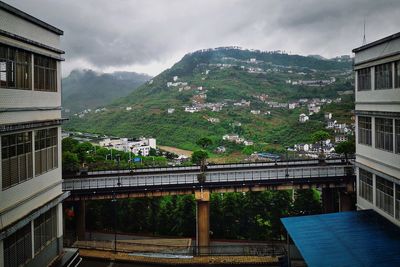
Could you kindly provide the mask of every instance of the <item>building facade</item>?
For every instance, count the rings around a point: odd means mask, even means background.
[[[143,137],[137,140],[129,140],[128,138],[124,138],[114,139],[107,138],[102,141],[98,142],[101,147],[106,147],[115,149],[120,151],[129,152],[129,151],[134,154],[137,155],[145,156],[149,156],[150,152],[150,149],[156,149],[156,139],[152,138],[145,138]]]
[[[357,194],[357,209],[372,209],[400,227],[400,32],[353,50],[355,54],[354,66],[355,72],[355,89],[356,137]]]
[[[0,165],[0,266],[46,266],[60,255],[63,250],[62,242],[63,238],[62,201],[69,195],[62,192],[61,161],[61,61],[60,38],[62,31],[0,1]]]

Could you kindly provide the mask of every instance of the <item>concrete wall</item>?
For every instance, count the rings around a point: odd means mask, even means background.
[[[356,53],[354,61],[355,64],[359,64],[365,61],[373,59],[379,59],[392,54],[396,53],[400,51],[400,39],[395,39],[397,40],[391,40],[390,42],[386,42],[370,48]]]
[[[20,36],[37,42],[42,43],[55,48],[60,48],[60,40],[58,35],[28,21],[22,19],[4,10],[0,9],[0,21],[1,29],[3,30]]]

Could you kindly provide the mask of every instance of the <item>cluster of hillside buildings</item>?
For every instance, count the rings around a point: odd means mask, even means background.
[[[327,112],[324,115],[326,127],[325,128],[329,130],[333,130],[333,136],[332,140],[330,139],[323,141],[323,149],[326,154],[334,153],[334,148],[336,144],[346,141],[348,141],[350,136],[354,135],[355,124],[338,123],[333,117],[332,113]],[[314,144],[294,144],[294,150],[306,156],[311,157],[316,157],[321,148],[319,143]],[[299,121],[303,123],[309,120],[308,116],[302,113],[299,117]]]
[[[227,134],[223,136],[222,139],[226,141],[233,142],[237,144],[242,144],[246,146],[250,146],[254,144],[252,141],[246,140],[238,135],[239,134]]]
[[[107,138],[99,142],[99,145],[102,147],[110,148],[121,151],[126,152],[130,152],[136,155],[147,156],[150,154],[150,149],[156,149],[156,139],[152,138],[146,138],[142,137],[137,140],[133,140],[126,138],[114,138],[116,139]]]
[[[297,85],[302,86],[300,85],[309,86],[324,86],[332,84],[336,82],[336,78],[334,77],[330,77],[330,79],[325,79],[327,80],[322,79],[304,80],[286,80],[286,83],[289,84],[293,85]]]

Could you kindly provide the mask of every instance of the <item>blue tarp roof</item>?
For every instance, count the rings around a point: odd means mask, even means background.
[[[400,266],[400,228],[393,224],[373,210],[361,210],[363,211],[345,212],[317,215],[284,218],[280,219],[309,267],[332,266]]]

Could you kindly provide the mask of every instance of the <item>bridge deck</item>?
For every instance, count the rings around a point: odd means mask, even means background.
[[[161,171],[156,168],[149,169],[144,172],[131,173],[124,171],[119,173],[114,171],[92,173],[84,177],[77,176],[73,178],[64,179],[63,184],[63,190],[67,191],[71,191],[71,194],[105,193],[120,192],[140,192],[160,190],[188,189],[205,188],[220,188],[232,186],[239,186],[267,184],[281,184],[297,182],[300,183],[325,183],[340,182],[353,175],[352,166],[337,161],[328,162],[324,165],[302,161],[302,164],[292,164],[285,166],[286,164],[275,165],[274,163],[267,165],[252,165],[248,164],[244,165],[240,165],[236,164],[231,167],[215,165],[208,169],[206,173],[206,183],[198,183],[198,176],[200,172],[198,166],[190,166],[190,168],[183,171],[181,167],[170,169],[169,172]]]

